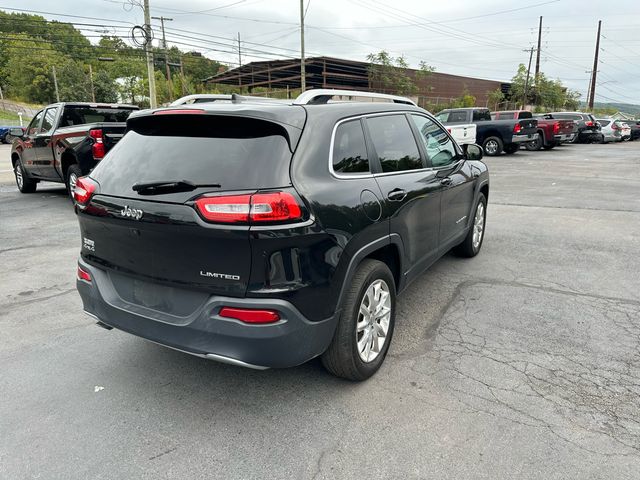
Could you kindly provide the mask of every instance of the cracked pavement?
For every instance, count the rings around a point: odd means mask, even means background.
[[[640,468],[640,142],[609,145],[576,145],[487,159],[492,180],[485,242],[481,254],[471,261],[446,255],[400,296],[393,343],[383,368],[369,382],[353,384],[328,376],[316,360],[295,369],[258,372],[210,362],[157,346],[121,332],[101,330],[82,313],[74,278],[79,239],[75,217],[62,189],[55,185],[42,186],[35,195],[19,195],[8,172],[8,147],[0,146],[0,434],[0,479],[218,478],[223,479],[299,478],[304,479],[362,478],[443,479],[637,479]]]

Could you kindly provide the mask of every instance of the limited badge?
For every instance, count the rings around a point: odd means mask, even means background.
[[[85,237],[83,237],[83,248],[84,248],[92,252],[96,251],[95,250],[95,242],[92,240]]]

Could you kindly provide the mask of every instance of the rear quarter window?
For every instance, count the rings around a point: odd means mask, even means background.
[[[342,174],[360,174],[370,172],[369,164],[364,135],[361,122],[359,119],[341,123],[337,126],[333,144],[332,161],[332,166],[335,173]]]

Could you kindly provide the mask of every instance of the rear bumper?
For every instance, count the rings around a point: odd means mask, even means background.
[[[533,134],[513,135],[511,144],[512,143],[520,143],[525,142],[532,141],[537,139],[539,135],[540,134],[536,133]]]
[[[555,135],[554,138],[557,141],[561,141],[559,142],[565,141],[569,141],[573,139],[575,135],[572,133],[570,134],[565,134]]]
[[[92,282],[77,280],[77,288],[82,300],[85,312],[104,324],[171,348],[202,357],[236,365],[259,369],[289,367],[299,365],[323,353],[332,339],[338,314],[331,318],[317,322],[308,321],[290,302],[277,299],[257,299],[211,296],[202,304],[194,307],[194,312],[188,316],[176,317],[141,306],[128,303],[117,294],[106,271],[79,261],[80,266],[91,275]],[[246,308],[265,308],[277,310],[282,318],[276,323],[265,325],[249,325],[236,320],[223,318],[217,315],[222,306]]]

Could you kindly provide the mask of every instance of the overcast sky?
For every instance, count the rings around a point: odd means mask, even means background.
[[[539,16],[543,16],[541,69],[547,76],[560,79],[568,86],[581,92],[585,100],[592,67],[598,19],[603,21],[596,101],[612,101],[640,104],[640,10],[629,0],[607,2],[588,0],[533,0],[517,2],[500,0],[461,0],[429,1],[393,0],[305,0],[306,46],[307,56],[324,55],[364,61],[368,53],[386,50],[395,56],[404,55],[413,67],[423,60],[440,72],[498,80],[510,80],[519,64],[528,62],[527,49],[536,44]],[[242,40],[243,62],[300,56],[299,0],[150,0],[152,15],[170,17],[174,20],[166,23],[168,42],[184,50],[197,50],[214,59],[238,64],[236,43],[238,32]],[[52,2],[37,0],[0,0],[1,7],[50,12],[40,14],[49,19],[121,26],[108,32],[124,35],[132,24],[143,24],[143,11],[128,0],[59,0]],[[86,26],[85,34],[98,36],[102,28]],[[96,20],[51,15],[51,13],[95,17]]]

